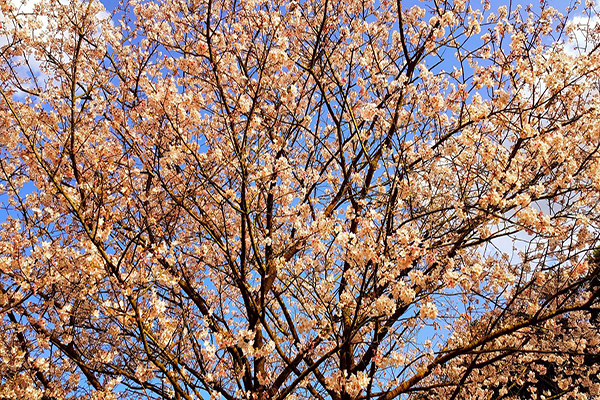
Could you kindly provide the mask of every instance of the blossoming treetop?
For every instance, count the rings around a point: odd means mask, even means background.
[[[598,244],[600,172],[599,42],[594,4],[558,11],[546,5],[490,9],[490,2],[427,1],[414,5],[399,1],[176,0],[127,2],[109,19],[98,1],[39,1],[31,14],[7,0],[0,0],[2,19],[0,30],[0,196],[4,220],[0,234],[0,397],[18,399],[333,399],[337,400],[415,398],[458,399],[519,398],[515,387],[537,390],[530,382],[552,370],[550,395],[586,399],[599,394],[598,364],[587,362],[598,355],[599,265],[588,257]]]

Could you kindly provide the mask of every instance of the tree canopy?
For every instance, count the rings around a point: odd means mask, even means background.
[[[392,1],[384,0],[128,0],[109,15],[97,0],[47,0],[29,4],[0,0],[0,399],[161,399],[330,400],[590,398],[600,395],[598,317],[600,302],[598,239],[600,231],[600,25],[593,1],[557,10],[544,2],[528,6],[459,0]]]

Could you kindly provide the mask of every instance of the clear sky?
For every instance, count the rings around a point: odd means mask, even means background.
[[[102,4],[104,4],[105,7],[108,12],[110,12],[118,5],[119,1],[117,0],[100,0]]]

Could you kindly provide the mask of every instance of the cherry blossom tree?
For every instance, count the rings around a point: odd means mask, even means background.
[[[24,9],[17,1],[0,0],[0,203],[0,399],[378,399],[426,399],[593,398],[600,395],[598,355],[599,263],[592,256],[600,231],[600,30],[594,4],[574,2],[569,9],[556,10],[544,2],[526,7],[461,0],[394,1],[382,0],[129,0],[109,16],[97,0],[45,0]],[[552,386],[535,384],[551,368]]]

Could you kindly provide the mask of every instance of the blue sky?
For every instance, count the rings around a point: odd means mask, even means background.
[[[105,7],[108,12],[110,12],[117,6],[118,6],[119,1],[117,0],[100,0],[102,4],[104,4]]]

